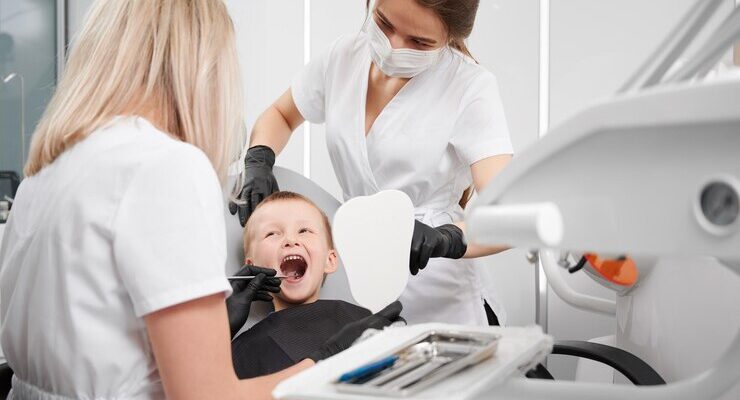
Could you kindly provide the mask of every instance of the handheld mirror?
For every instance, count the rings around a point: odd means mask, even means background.
[[[375,313],[399,298],[407,284],[409,275],[409,255],[414,225],[413,203],[405,193],[395,190],[386,190],[370,196],[355,197],[343,204],[336,212],[333,223],[333,235],[336,248],[345,268],[351,293],[357,303]]]

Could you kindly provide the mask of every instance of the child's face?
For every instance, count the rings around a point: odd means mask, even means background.
[[[276,269],[279,275],[297,275],[282,280],[281,293],[276,295],[276,307],[283,306],[308,303],[317,300],[324,275],[335,271],[337,267],[337,259],[336,252],[329,248],[328,238],[330,233],[326,231],[321,213],[313,206],[301,200],[278,200],[262,205],[250,218],[250,242],[247,251],[247,264]]]

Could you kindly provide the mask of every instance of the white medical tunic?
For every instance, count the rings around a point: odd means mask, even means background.
[[[196,147],[171,138],[142,118],[119,117],[63,153],[52,163],[20,185],[0,250],[0,315],[2,319],[2,346],[9,364],[14,371],[13,390],[16,399],[161,399],[164,394],[142,316],[158,310],[201,297],[231,290],[224,271],[226,253],[222,190],[208,158]]]
[[[340,38],[320,57],[311,62],[292,82],[291,89],[294,102],[304,118],[313,123],[325,122],[328,151],[345,199],[372,194],[384,189],[396,189],[405,192],[414,203],[417,219],[432,226],[438,226],[462,219],[462,210],[458,204],[464,190],[472,184],[471,164],[492,156],[514,153],[512,147],[495,76],[455,50],[447,50],[436,65],[409,80],[379,114],[366,137],[365,132],[365,117],[367,90],[371,59],[366,34],[359,33]],[[453,323],[483,325],[487,323],[482,300],[489,297],[483,290],[480,277],[470,260],[432,259],[424,270],[411,279],[401,299],[404,306],[404,317],[411,323],[435,321]]]

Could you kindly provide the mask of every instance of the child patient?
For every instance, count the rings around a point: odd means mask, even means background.
[[[262,201],[250,217],[244,230],[244,250],[247,264],[275,268],[278,276],[289,276],[282,280],[280,293],[272,295],[275,312],[234,339],[232,343],[233,362],[238,377],[244,379],[268,374],[282,370],[306,358],[323,344],[334,334],[349,323],[370,315],[370,311],[340,300],[319,300],[319,292],[326,275],[336,271],[338,262],[328,218],[314,203],[304,196],[290,192],[276,192]]]

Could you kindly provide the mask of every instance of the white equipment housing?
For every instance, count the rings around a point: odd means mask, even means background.
[[[625,96],[586,111],[548,133],[540,142],[516,158],[468,210],[466,220],[471,228],[469,240],[475,242],[486,236],[486,227],[497,225],[490,210],[528,204],[549,203],[557,207],[562,217],[562,239],[556,247],[563,250],[612,254],[627,254],[635,258],[644,276],[650,267],[681,259],[686,268],[714,268],[718,262],[740,275],[740,217],[722,225],[712,224],[711,206],[702,205],[702,194],[711,182],[722,182],[737,195],[740,191],[740,81],[714,82],[697,85],[680,84]],[[725,348],[729,343],[707,343],[700,334],[683,344],[656,339],[677,334],[675,326],[659,326],[661,313],[682,314],[673,305],[689,295],[701,304],[701,298],[683,284],[679,292],[654,288],[663,282],[643,286],[639,283],[617,309],[617,320],[630,323],[621,325],[616,343],[646,360],[665,364],[650,364],[660,372],[673,363],[690,363],[707,347]],[[644,388],[616,385],[595,386],[583,384],[513,381],[502,390],[517,398],[658,398],[689,399],[718,397],[740,381],[740,339],[738,335],[724,357],[710,370],[693,378],[659,387]],[[541,248],[547,245],[533,237],[526,241],[502,241],[510,245]],[[654,347],[636,341],[640,329],[654,339]],[[691,315],[684,317],[687,332],[691,327]],[[648,312],[654,319],[634,320]],[[721,317],[737,320],[737,313]],[[527,231],[526,226],[515,231]]]
[[[701,211],[700,196],[706,185],[713,181],[724,182],[738,190],[740,185],[740,80],[697,85],[683,85],[630,96],[592,108],[556,128],[516,159],[477,200],[467,213],[472,235],[483,236],[488,225],[474,217],[490,211],[481,204],[495,204],[499,207],[553,202],[559,210],[564,224],[562,238],[557,247],[563,249],[653,257],[661,255],[676,256],[710,255],[728,261],[740,260],[740,220],[722,228],[709,224]],[[504,242],[511,245],[540,247],[543,243],[534,241]]]
[[[701,81],[740,35],[740,8],[736,8],[695,55],[679,68],[670,69],[720,5],[720,0],[698,1],[650,59],[634,75],[615,99],[587,110],[551,130],[541,141],[516,158],[466,212],[469,240],[483,244],[506,244],[538,249],[542,265],[554,292],[569,304],[582,309],[617,315],[616,345],[646,361],[666,379],[667,385],[642,387],[512,379],[493,393],[508,398],[593,399],[740,399],[740,313],[736,310],[740,300],[740,103],[740,79]],[[639,279],[634,286],[618,291],[616,303],[573,292],[558,270],[564,252],[631,256],[639,270]],[[540,204],[556,209],[561,218],[547,226],[534,226],[535,219],[520,219],[522,226],[514,227],[510,235],[495,225],[511,223],[507,210]],[[538,232],[562,231],[562,239],[554,245]]]

